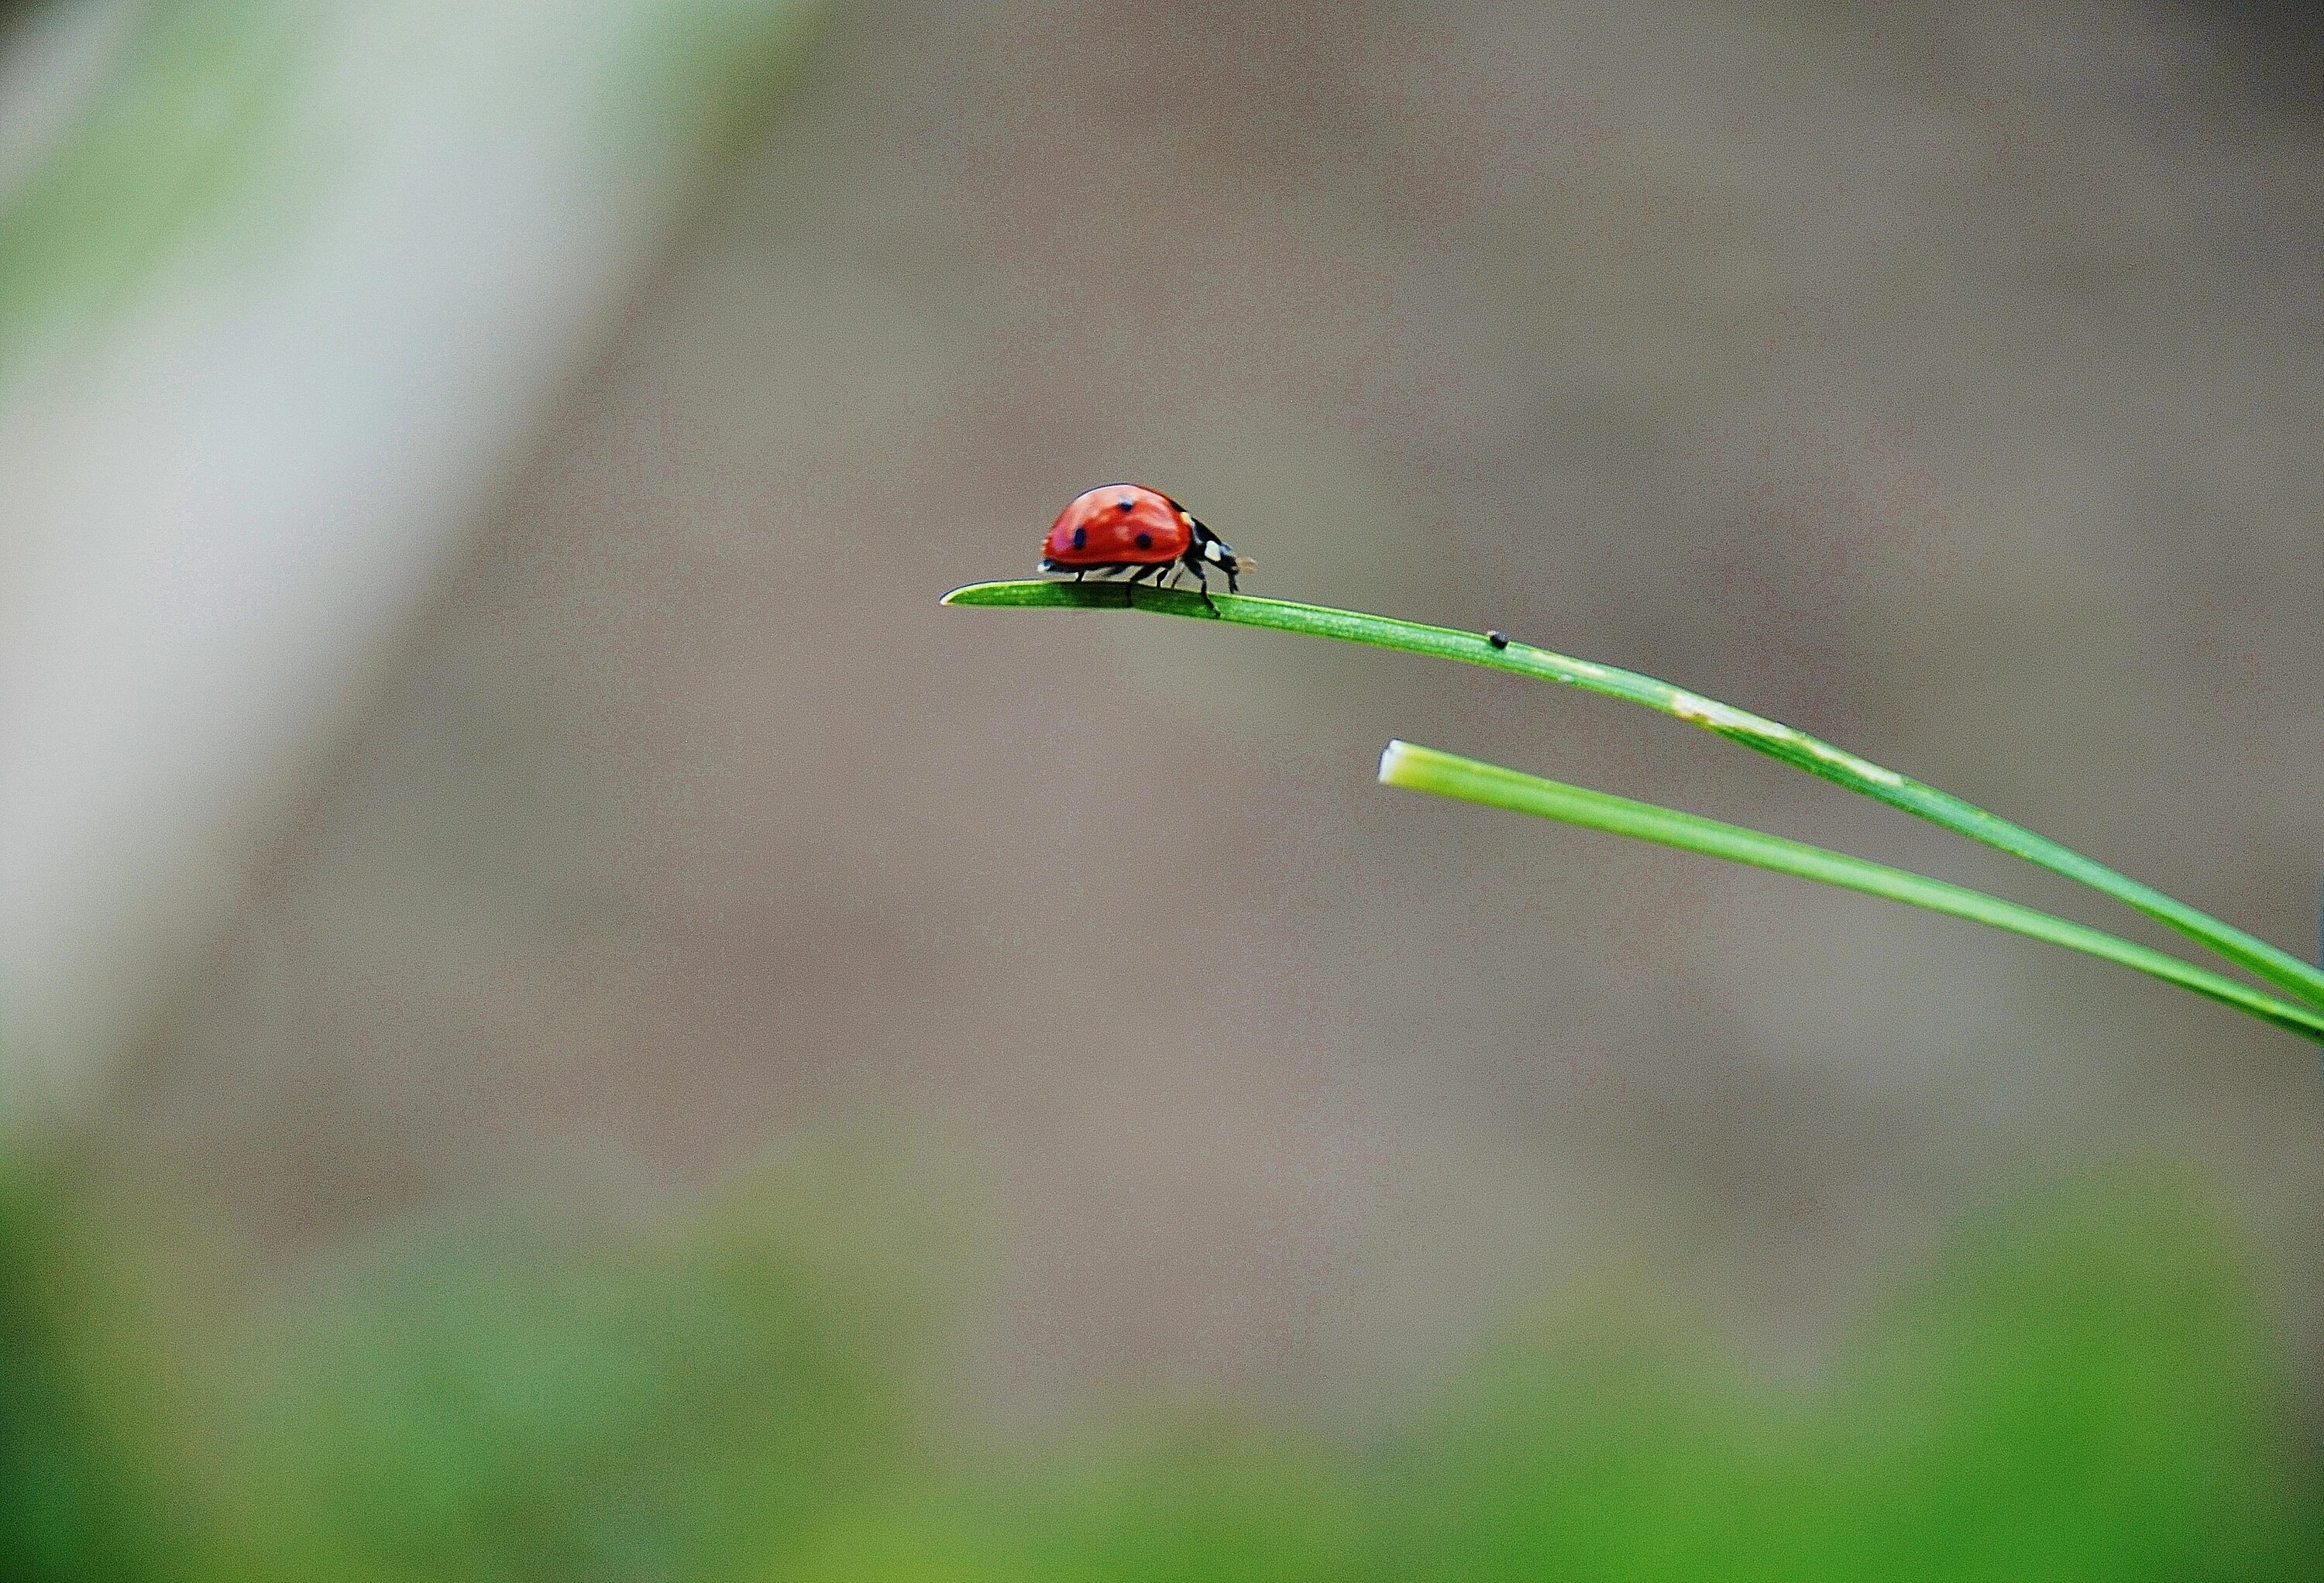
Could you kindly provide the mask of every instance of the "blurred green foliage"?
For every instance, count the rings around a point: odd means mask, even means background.
[[[126,1347],[104,1348],[91,1333],[113,1304],[95,1290],[96,1272],[68,1253],[69,1239],[51,1195],[23,1175],[0,1169],[0,1578],[29,1583],[97,1578],[132,1579],[143,1578],[161,1544],[138,1451],[124,1433],[119,1393],[136,1366]]]
[[[2164,1181],[2129,1178],[2085,1184],[1969,1227],[1817,1390],[1755,1394],[1697,1344],[1641,1328],[1629,1309],[1547,1328],[1498,1354],[1422,1463],[1413,1571],[1444,1577],[1599,1578],[2172,1578],[2311,1575],[2292,1549],[2296,1513],[2279,1380],[2248,1277],[2192,1193]]]
[[[900,1246],[886,1211],[762,1187],[660,1233],[558,1232],[521,1219],[435,1229],[309,1278],[172,1394],[129,1304],[78,1235],[69,1199],[14,1178],[0,1212],[0,1578],[32,1578],[833,1579],[833,1583],[973,1583],[1004,1578],[1172,1583],[1198,1579],[2249,1578],[2313,1575],[2316,1505],[2294,1448],[2277,1353],[2231,1230],[2173,1179],[2126,1174],[2077,1184],[1973,1223],[1817,1383],[1756,1384],[1647,1302],[1608,1299],[1541,1318],[1489,1348],[1439,1410],[1380,1443],[1360,1445],[1216,1408],[1176,1424],[1114,1425],[1100,1450],[982,1446],[936,1435],[922,1368],[928,1294],[864,1249]]]

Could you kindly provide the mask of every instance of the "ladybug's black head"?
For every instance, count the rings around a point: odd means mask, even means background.
[[[1256,564],[1249,557],[1240,556],[1213,531],[1182,508],[1181,514],[1193,538],[1185,558],[1198,569],[1205,564],[1225,573],[1231,592],[1239,592],[1238,577]]]
[[[1198,529],[1195,540],[1195,551],[1203,560],[1234,576],[1251,570],[1256,563],[1250,557],[1239,555],[1219,537],[1206,529]]]

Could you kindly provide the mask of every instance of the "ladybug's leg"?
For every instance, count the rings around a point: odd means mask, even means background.
[[[1204,603],[1214,614],[1218,613],[1214,603],[1211,600],[1204,568],[1200,561],[1189,556],[1188,560],[1198,580],[1200,596]]]
[[[1199,575],[1200,569],[1197,556],[1197,547],[1190,543],[1188,550],[1172,564],[1169,574],[1169,581],[1174,586],[1188,569],[1193,569]]]

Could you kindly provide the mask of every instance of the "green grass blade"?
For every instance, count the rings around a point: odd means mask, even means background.
[[[973,584],[947,594],[945,603],[982,607],[1139,610],[1326,637],[1443,658],[1545,679],[1652,708],[2082,883],[2163,924],[2277,988],[2324,1008],[2324,971],[2219,919],[2009,821],[1794,729],[1637,672],[1572,658],[1519,641],[1495,649],[1483,635],[1326,607],[1247,596],[1213,594],[1214,609],[1191,592],[1139,587],[1132,594],[1121,584],[1037,580]]]
[[[2324,1013],[2282,1000],[2234,980],[2111,934],[1972,889],[1798,842],[1638,801],[1545,778],[1398,741],[1390,742],[1380,761],[1379,780],[1384,784],[1558,821],[1763,868],[1981,923],[2135,969],[2311,1039],[2324,1042]]]

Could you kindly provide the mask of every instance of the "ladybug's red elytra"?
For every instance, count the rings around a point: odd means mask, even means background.
[[[1044,542],[1039,569],[1046,573],[1074,572],[1077,581],[1092,573],[1127,573],[1130,585],[1151,575],[1159,586],[1188,569],[1196,575],[1205,603],[1210,603],[1205,569],[1217,568],[1226,575],[1231,592],[1239,592],[1238,575],[1254,564],[1247,557],[1240,557],[1222,538],[1170,497],[1137,484],[1113,483],[1091,490],[1075,498],[1056,519]]]

